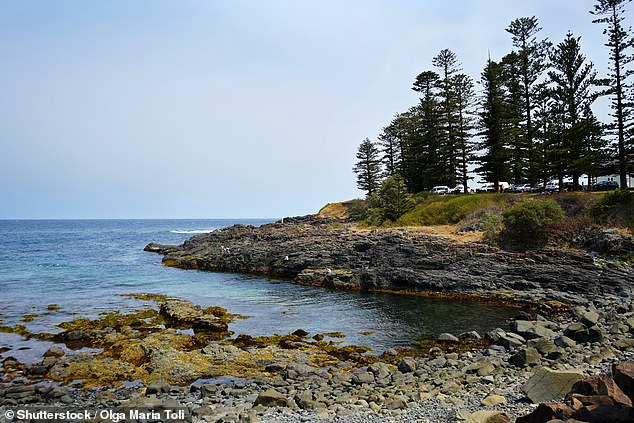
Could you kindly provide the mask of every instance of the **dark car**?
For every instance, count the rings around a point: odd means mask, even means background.
[[[544,188],[540,186],[536,186],[538,187],[531,187],[530,190],[531,193],[542,193],[544,190]]]
[[[615,190],[619,188],[619,184],[615,181],[602,181],[593,185],[592,188],[593,191],[606,191]]]

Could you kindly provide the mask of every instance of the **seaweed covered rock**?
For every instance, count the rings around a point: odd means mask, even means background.
[[[200,306],[194,304],[190,301],[179,299],[170,299],[160,304],[159,313],[171,323],[177,325],[189,326],[191,327],[196,319],[203,316],[203,312]]]

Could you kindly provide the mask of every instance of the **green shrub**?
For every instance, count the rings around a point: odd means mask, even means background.
[[[623,225],[634,232],[634,193],[628,190],[618,189],[605,194],[592,206],[592,214],[597,223]]]
[[[399,217],[413,208],[415,204],[413,196],[407,192],[407,188],[404,180],[401,175],[395,174],[382,182],[378,192],[371,195],[366,199],[366,207],[363,214],[357,215],[363,218],[362,225],[367,226],[377,226],[393,224]]]
[[[503,219],[501,215],[487,212],[482,214],[480,218],[480,224],[484,232],[483,237],[483,241],[490,244],[497,244],[499,241],[499,234],[503,228]]]
[[[369,206],[366,200],[352,200],[348,207],[349,215],[353,220],[358,221],[364,220],[368,216],[369,212]]]
[[[405,213],[411,210],[414,206],[413,196],[407,192],[407,187],[402,176],[398,174],[396,174],[383,181],[379,190],[379,201],[382,208],[383,215],[386,220],[395,221]]]
[[[548,200],[546,201],[528,201],[521,203],[512,209],[503,214],[503,228],[500,234],[500,239],[502,243],[525,248],[537,247],[545,245],[548,241],[550,235],[556,225],[562,222],[565,216],[561,208],[555,201]]]
[[[369,208],[367,217],[363,220],[363,226],[368,226],[372,227],[381,226],[384,221],[384,217],[383,212],[381,208]]]

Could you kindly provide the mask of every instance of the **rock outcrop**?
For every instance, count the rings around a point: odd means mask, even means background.
[[[632,404],[634,381],[634,362],[626,361],[612,365],[612,373],[588,377],[575,383],[571,388],[563,403],[555,402],[546,402],[539,405],[537,409],[528,415],[517,419],[516,423],[545,423],[550,421],[579,422],[599,422],[624,423],[634,421],[634,411]],[[538,383],[547,389],[551,388],[550,383],[541,381]]]
[[[236,225],[209,233],[195,236],[178,246],[149,244],[145,250],[164,254],[163,263],[169,266],[191,269],[258,274],[295,279],[296,283],[339,288],[426,291],[450,291],[471,292],[497,290],[529,291],[535,289],[552,292],[552,299],[576,302],[576,295],[629,294],[634,281],[634,271],[629,267],[604,263],[598,266],[592,258],[584,253],[559,249],[545,249],[520,253],[505,251],[480,243],[457,243],[449,239],[425,235],[406,229],[378,230],[361,230],[349,228],[337,221],[308,216],[300,218],[289,218],[259,227]]]

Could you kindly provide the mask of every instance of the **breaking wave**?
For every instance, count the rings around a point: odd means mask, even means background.
[[[181,234],[198,234],[209,233],[214,231],[217,229],[195,229],[193,230],[173,230],[169,231],[172,233]]]

